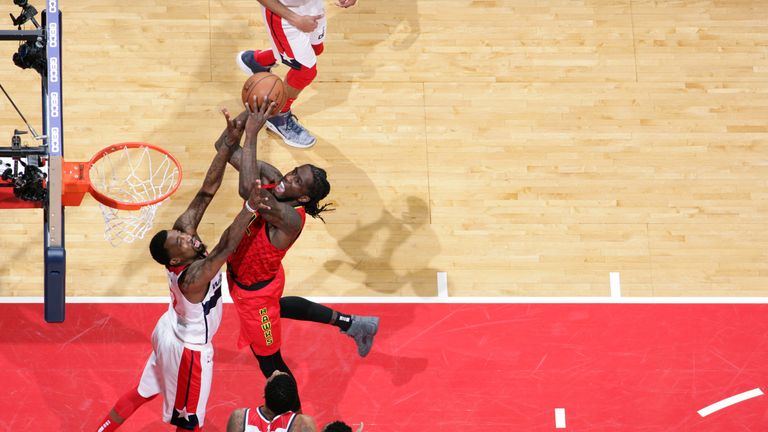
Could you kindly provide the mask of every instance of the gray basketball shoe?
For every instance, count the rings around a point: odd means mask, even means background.
[[[275,63],[269,66],[262,66],[255,60],[255,56],[257,52],[252,50],[238,52],[236,56],[236,62],[240,69],[248,75],[252,75],[259,72],[270,72],[273,67],[277,64]]]
[[[362,357],[367,356],[372,347],[374,337],[377,332],[379,324],[379,318],[374,316],[359,316],[353,315],[350,328],[346,331],[341,332],[353,338],[357,344],[358,354]]]
[[[266,120],[267,128],[281,137],[286,144],[293,147],[305,149],[315,145],[316,139],[311,133],[299,123],[296,117],[290,110],[284,113],[280,113]]]

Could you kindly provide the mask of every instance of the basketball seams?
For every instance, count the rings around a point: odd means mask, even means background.
[[[260,72],[250,77],[244,85],[242,92],[243,103],[251,103],[256,92],[267,95],[268,99],[276,103],[276,108],[271,115],[277,114],[284,105],[287,100],[287,96],[285,86],[280,77],[270,72]],[[255,108],[258,109],[261,104],[262,97],[258,97]],[[271,87],[267,79],[269,78],[274,78]],[[265,91],[268,85],[269,90]]]

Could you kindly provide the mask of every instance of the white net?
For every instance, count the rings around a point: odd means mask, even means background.
[[[105,222],[104,238],[114,247],[122,243],[130,243],[138,239],[142,239],[146,233],[150,230],[153,224],[156,211],[161,203],[145,206],[136,211],[119,210],[99,203]]]
[[[102,194],[123,203],[136,204],[148,203],[172,193],[178,182],[181,170],[167,154],[149,147],[133,147],[117,145],[118,150],[108,153],[94,163],[89,172],[92,187]],[[152,204],[144,205],[137,210],[121,210],[104,204],[100,204],[105,223],[104,238],[114,246],[124,243],[129,243],[142,238],[151,229],[156,212],[162,201]]]

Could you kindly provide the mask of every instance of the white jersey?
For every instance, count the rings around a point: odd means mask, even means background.
[[[175,334],[181,341],[187,344],[203,345],[210,343],[221,322],[223,309],[222,288],[222,277],[220,272],[209,282],[208,290],[202,302],[198,303],[192,303],[185,298],[178,285],[178,281],[187,267],[168,267],[169,287],[172,301],[169,307],[168,314],[174,318],[172,326]]]
[[[278,0],[284,5],[296,13],[303,16],[312,15],[320,15],[324,13],[324,0]]]

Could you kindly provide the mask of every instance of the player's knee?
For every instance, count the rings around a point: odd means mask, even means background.
[[[309,68],[302,65],[301,69],[297,70],[292,68],[286,75],[286,81],[288,85],[296,89],[301,90],[309,85],[313,81],[317,74],[316,64]]]
[[[318,56],[323,53],[324,49],[324,45],[322,42],[316,45],[312,45],[312,49],[313,49],[316,56]]]

